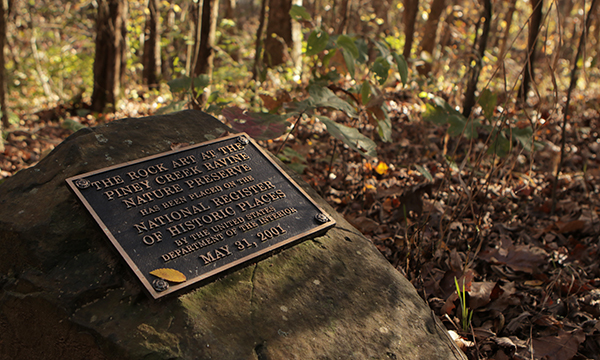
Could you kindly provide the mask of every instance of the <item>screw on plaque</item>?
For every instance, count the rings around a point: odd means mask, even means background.
[[[81,189],[85,189],[89,187],[90,187],[91,184],[89,180],[85,179],[78,179],[75,183],[76,186]]]
[[[244,136],[241,136],[237,138],[237,141],[243,145],[247,145],[249,144],[249,140]]]
[[[319,222],[322,223],[326,223],[330,221],[330,219],[325,215],[321,213],[319,213],[315,215],[315,219]]]
[[[162,279],[155,279],[152,284],[152,285],[156,291],[161,292],[166,290],[170,287],[169,286],[168,282]]]

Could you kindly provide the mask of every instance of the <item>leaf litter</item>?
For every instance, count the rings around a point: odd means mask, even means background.
[[[551,214],[552,171],[556,168],[557,148],[548,145],[533,153],[517,149],[505,157],[482,163],[472,160],[485,151],[481,137],[461,142],[446,135],[444,127],[421,121],[413,121],[401,108],[414,99],[405,96],[396,98],[390,117],[393,125],[390,142],[377,141],[377,158],[366,157],[331,136],[319,121],[307,120],[289,136],[280,157],[294,169],[350,222],[369,238],[391,264],[408,278],[471,359],[600,359],[600,285],[598,195],[600,184],[599,138],[593,131],[571,134],[563,173],[558,184],[557,213]],[[94,126],[116,118],[142,114],[78,115],[58,106],[51,110],[21,117],[21,123],[8,130],[4,153],[0,153],[1,178],[5,178],[35,163],[80,126]],[[274,117],[270,123],[252,126],[258,117],[251,113],[233,108],[228,115],[238,123],[239,130],[254,131],[257,138],[269,138],[284,132],[284,119]],[[465,284],[467,308],[474,313],[467,332],[463,331],[456,283]],[[573,129],[598,127],[600,118],[596,111],[585,111],[586,116],[572,117],[578,123]],[[547,126],[536,132],[536,140],[559,143],[557,129]],[[263,146],[276,153],[284,142],[283,136],[275,140],[262,141]],[[358,130],[376,140],[376,126],[369,123]],[[339,126],[354,127],[352,119],[332,118]],[[283,105],[279,98],[268,98],[271,108]]]

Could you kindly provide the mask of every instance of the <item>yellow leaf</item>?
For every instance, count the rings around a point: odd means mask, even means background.
[[[375,169],[375,170],[378,174],[383,175],[387,172],[389,168],[387,164],[383,162],[379,162],[379,163]]]
[[[185,275],[182,273],[176,270],[168,268],[162,268],[151,271],[150,274],[165,280],[178,283],[183,282],[187,280]]]

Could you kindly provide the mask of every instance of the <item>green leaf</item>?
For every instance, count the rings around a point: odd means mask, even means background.
[[[188,90],[190,88],[191,80],[189,77],[185,76],[183,77],[174,79],[167,82],[171,92],[174,93]]]
[[[329,63],[331,59],[335,54],[337,50],[336,48],[333,48],[329,50],[328,53],[323,56],[323,66],[324,68],[328,68],[329,67]],[[330,74],[332,73],[327,73]]]
[[[374,141],[361,134],[356,128],[349,127],[335,122],[328,118],[323,116],[317,116],[318,119],[325,124],[329,133],[337,139],[343,142],[351,148],[366,157],[377,157],[376,149],[376,145]]]
[[[286,131],[287,127],[286,116],[282,116],[268,113],[253,113],[234,106],[223,109],[221,113],[229,122],[233,129],[239,132],[245,132],[251,137],[258,140],[267,140],[276,138],[282,135]]]
[[[391,54],[390,48],[389,47],[386,42],[380,41],[375,41],[374,43],[380,53],[380,56],[387,59]]]
[[[313,107],[330,107],[344,112],[351,117],[356,117],[357,115],[356,111],[352,105],[340,98],[328,88],[319,86],[310,86],[308,90],[309,92],[309,98],[312,103]]]
[[[392,51],[392,55],[397,65],[398,69],[403,85],[407,85],[406,84],[408,80],[408,65],[405,59],[402,54],[398,54]]]
[[[293,19],[297,21],[305,20],[307,21],[311,21],[311,17],[307,10],[302,6],[296,5],[292,5],[292,8],[291,8],[289,13],[292,18]]]
[[[193,87],[196,94],[196,97],[200,96],[200,95],[203,91],[210,83],[210,78],[207,74],[202,74],[197,77],[193,79]]]
[[[383,119],[377,119],[378,124],[377,126],[378,134],[383,141],[386,142],[391,142],[392,138],[392,130],[391,121],[389,117],[388,115],[387,117],[387,111],[384,110],[385,118]]]
[[[169,85],[171,92],[175,93],[190,90],[192,82],[191,78],[187,76],[171,80],[167,84]],[[208,75],[203,74],[193,79],[194,89],[197,93],[201,92],[205,87],[209,85],[210,81]]]
[[[492,134],[492,142],[489,147],[487,152],[490,154],[494,153],[500,157],[504,157],[510,152],[511,146],[510,142],[505,136],[504,132],[499,132],[494,130]]]
[[[371,70],[375,73],[377,78],[380,85],[383,85],[385,82],[387,80],[390,68],[390,65],[387,60],[386,60],[382,57],[378,57],[373,64],[371,68]]]
[[[422,116],[423,120],[431,122],[438,125],[443,125],[448,123],[448,118],[449,114],[441,108],[431,103],[426,103],[426,109]]]
[[[166,106],[164,106],[158,109],[156,113],[158,115],[166,114],[180,111],[184,109],[187,103],[187,99],[182,101],[174,102]]]
[[[518,141],[522,145],[525,150],[529,151],[533,151],[533,145],[534,147],[533,138],[533,130],[530,126],[522,129],[516,128],[512,128],[511,131],[512,138]]]
[[[306,55],[311,56],[315,55],[321,52],[326,49],[329,40],[329,36],[327,32],[321,29],[317,29],[312,31],[307,40],[307,46]]]
[[[359,56],[356,58],[357,62],[361,64],[365,64],[368,60],[369,47],[367,42],[364,39],[360,38],[355,41],[355,43],[357,48],[359,52]]]
[[[362,104],[365,105],[368,103],[371,97],[371,87],[369,82],[365,80],[362,84],[360,91],[361,94]]]
[[[356,77],[355,76],[355,59],[352,55],[347,49],[343,48],[342,47],[342,51],[343,55],[348,71],[352,78]]]
[[[497,104],[497,95],[494,94],[487,88],[482,91],[478,101],[483,110],[486,119],[491,119],[493,115],[495,108]]]
[[[72,119],[68,118],[66,119],[65,119],[61,125],[62,128],[70,130],[74,132],[87,127],[87,126],[84,125]]]
[[[459,112],[455,110],[443,99],[439,97],[432,97],[433,103],[426,103],[426,110],[423,115],[424,120],[432,122],[436,124],[441,125],[449,123],[449,116],[455,116],[465,118]]]
[[[345,35],[340,35],[337,39],[337,45],[348,51],[352,56],[356,60],[359,56],[359,51],[356,45],[352,39],[349,36]]]
[[[431,174],[428,170],[428,169],[423,166],[419,165],[415,165],[416,169],[428,180],[431,182],[434,182],[434,180]]]
[[[446,101],[439,97],[433,97],[433,103],[427,103],[425,112],[423,115],[423,119],[439,125],[450,124],[448,130],[448,134],[452,136],[458,136],[462,135],[469,139],[473,139],[478,137],[477,128],[482,124],[477,120],[468,120],[460,113],[452,108]]]
[[[461,115],[449,115],[448,118],[448,123],[450,123],[450,126],[448,130],[448,135],[455,137],[463,135],[466,139],[474,139],[478,137],[477,129],[480,123],[475,120],[468,120]]]

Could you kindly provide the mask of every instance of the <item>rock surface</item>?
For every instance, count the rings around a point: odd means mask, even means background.
[[[325,210],[334,215],[338,225],[323,236],[302,243],[199,288],[157,301],[146,296],[141,285],[89,214],[67,187],[64,178],[169,150],[174,143],[198,143],[219,137],[229,129],[212,117],[197,111],[186,111],[170,115],[121,120],[73,134],[35,167],[22,171],[0,183],[0,359],[244,359],[267,360],[290,359],[450,359],[461,358],[411,284],[386,262],[373,245],[301,181],[297,180]]]

